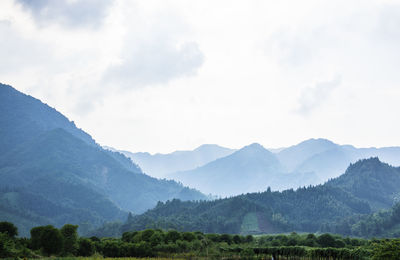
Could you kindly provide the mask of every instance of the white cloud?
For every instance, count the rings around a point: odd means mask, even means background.
[[[325,1],[317,0],[293,1],[182,1],[178,0],[114,1],[63,0],[52,1],[0,0],[0,56],[2,60],[0,67],[1,81],[39,98],[60,110],[95,137],[100,143],[134,151],[166,152],[177,149],[188,149],[204,143],[216,143],[237,148],[252,142],[261,142],[265,147],[289,145],[310,137],[326,137],[338,142],[365,146],[400,145],[395,143],[400,127],[397,117],[400,79],[397,74],[400,65],[399,38],[400,9],[397,1],[385,0],[359,1]],[[371,126],[371,115],[378,123]]]
[[[121,63],[109,67],[105,75],[105,80],[111,85],[117,86],[120,88],[133,88],[156,84],[164,84],[177,77],[194,75],[203,62],[204,56],[195,42],[187,42],[180,46],[175,46],[162,40],[153,41],[146,43],[140,43],[139,46],[130,45],[126,49],[126,53],[123,55]]]
[[[297,112],[303,115],[309,115],[312,111],[316,109],[324,103],[329,97],[331,93],[335,88],[339,86],[341,82],[341,77],[337,76],[331,80],[322,82],[318,82],[312,87],[308,87],[303,89],[300,96],[299,101],[299,107],[297,110]]]
[[[34,18],[41,26],[45,26],[51,23],[58,23],[64,26],[70,26],[74,27],[83,26],[91,26],[96,27],[100,25],[107,14],[107,10],[113,1],[109,0],[55,0],[57,1],[49,0],[16,0],[17,3],[21,4],[23,8],[30,12]]]

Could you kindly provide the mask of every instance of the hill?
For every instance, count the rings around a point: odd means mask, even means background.
[[[16,223],[24,235],[34,225],[49,223],[59,226],[68,223],[75,223],[89,228],[98,226],[106,221],[125,219],[128,211],[140,213],[156,205],[157,201],[163,201],[174,198],[186,199],[207,199],[204,195],[197,191],[185,187],[173,181],[159,180],[146,175],[129,159],[121,154],[102,149],[88,134],[78,128],[64,116],[54,109],[31,97],[21,93],[9,86],[0,84],[0,142],[2,151],[0,155],[0,219]]]
[[[349,166],[344,174],[337,178],[329,181],[325,184],[335,187],[339,187],[348,192],[350,192],[359,198],[368,201],[374,209],[390,208],[397,197],[398,199],[400,195],[400,168],[393,167],[388,164],[382,162],[376,157],[368,159],[365,159]]]
[[[140,230],[146,227],[163,228],[175,228],[179,230],[225,233],[269,233],[290,231],[303,232],[314,232],[324,230],[345,218],[369,214],[376,210],[376,200],[374,196],[364,196],[369,192],[373,194],[378,198],[388,202],[393,201],[393,194],[397,194],[400,190],[398,183],[400,176],[400,169],[392,167],[381,162],[376,157],[359,161],[349,167],[345,174],[336,179],[322,185],[294,190],[286,190],[282,192],[273,192],[269,190],[259,193],[252,193],[215,201],[193,202],[183,202],[176,200],[158,204],[157,207],[141,215],[134,217],[121,228],[120,232],[131,230]],[[390,176],[390,180],[385,180],[385,176]],[[389,204],[380,204],[388,208]],[[382,176],[382,178],[376,178],[372,176]],[[343,185],[348,182],[350,186]]]

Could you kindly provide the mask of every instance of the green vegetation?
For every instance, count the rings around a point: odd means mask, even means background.
[[[357,238],[344,237],[327,233],[319,235],[311,234],[298,234],[293,232],[289,234],[248,236],[224,234],[205,234],[201,232],[180,232],[173,230],[147,229],[142,231],[126,232],[119,238],[78,237],[77,226],[68,224],[59,229],[50,225],[36,227],[31,230],[31,238],[17,238],[8,232],[9,228],[3,229],[0,233],[0,257],[6,258],[17,257],[39,257],[46,256],[69,257],[86,257],[95,256],[92,258],[107,257],[131,257],[190,258],[267,259],[273,257],[277,259],[387,259],[399,259],[400,245],[400,239],[374,239],[370,240]],[[1,226],[14,227],[11,223],[2,222]]]
[[[102,149],[90,136],[53,108],[30,96],[25,95],[9,86],[0,84],[0,220],[12,221],[19,229],[21,235],[27,236],[31,227],[50,224],[59,227],[67,223],[77,224],[81,227],[78,231],[83,234],[109,221],[124,221],[128,212],[141,213],[155,206],[157,202],[175,198],[186,200],[208,199],[206,196],[197,191],[183,186],[175,181],[159,180],[145,175],[138,166],[122,154]]]
[[[347,218],[328,224],[324,225],[324,232],[340,233],[346,235],[356,236],[363,237],[400,237],[400,203],[396,203],[391,209],[387,210],[381,210],[372,214],[364,215],[360,215],[354,216]]]
[[[134,216],[119,228],[119,234],[131,230],[142,230],[148,228],[174,229],[182,231],[199,231],[207,233],[254,234],[288,232],[327,232],[364,237],[381,236],[398,237],[400,234],[399,230],[400,220],[397,205],[393,210],[389,209],[395,202],[400,190],[400,169],[393,167],[381,162],[377,158],[363,159],[351,165],[345,174],[322,185],[287,190],[280,192],[269,190],[259,193],[251,193],[224,199],[209,201],[187,201],[173,200],[157,204],[157,206],[141,215]],[[368,195],[368,190],[374,190],[373,196]],[[102,236],[101,232],[96,234]]]

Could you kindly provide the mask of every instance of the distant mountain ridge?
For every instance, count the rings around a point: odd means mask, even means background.
[[[169,178],[178,180],[191,187],[194,187],[206,193],[217,194],[223,196],[230,196],[248,192],[265,191],[269,186],[276,190],[277,189],[283,190],[288,188],[302,186],[297,182],[305,181],[308,185],[314,181],[316,176],[311,173],[306,176],[299,174],[287,174],[276,156],[259,144],[254,143],[239,150],[226,157],[220,158],[203,166],[190,171],[178,172],[168,175]]]
[[[153,155],[149,153],[143,152],[133,153],[126,151],[119,150],[118,151],[130,158],[137,164],[138,164],[145,173],[158,178],[165,178],[170,173],[178,171],[190,170],[222,157],[230,155],[237,150],[211,144],[204,144],[191,151],[177,151],[167,154],[162,154],[158,153]],[[118,150],[109,147],[105,148],[116,151]]]
[[[163,169],[163,165],[173,161],[172,165],[180,165],[182,158],[178,156],[171,160],[174,154],[181,154],[177,152],[167,155],[163,155],[163,164],[156,161],[152,155],[146,153],[138,154],[136,158],[143,156],[147,158],[151,157],[148,162],[152,165],[151,171],[162,172],[161,176],[179,181],[186,185],[196,188],[205,193],[223,196],[231,196],[249,192],[264,191],[268,186],[275,190],[281,190],[311,185],[320,184],[343,173],[348,165],[358,160],[375,156],[393,165],[400,165],[400,147],[370,148],[359,148],[349,145],[339,145],[327,139],[310,139],[286,148],[273,149],[266,149],[260,145],[261,149],[255,149],[251,155],[244,155],[243,150],[253,146],[247,146],[235,151],[230,150],[228,155],[220,157],[202,165],[190,169],[167,173],[174,168]],[[136,163],[141,167],[141,162],[137,158]],[[233,156],[236,152],[243,156]],[[185,151],[189,155],[192,151]],[[266,161],[266,154],[270,158]],[[267,150],[273,153],[266,153]],[[192,164],[188,164],[187,168]]]
[[[298,165],[299,165],[307,159],[315,155],[320,153],[337,147],[337,145],[329,140],[319,138],[321,139],[310,139],[302,142],[298,144],[284,149],[277,153],[277,156],[280,161],[289,172],[295,170]]]
[[[21,235],[27,235],[32,226],[44,224],[62,225],[66,223],[80,224],[82,229],[88,229],[98,226],[107,221],[124,219],[129,211],[140,213],[154,206],[157,202],[175,198],[180,198],[184,200],[191,200],[208,199],[203,194],[173,181],[159,180],[143,174],[140,168],[129,159],[120,153],[104,150],[86,133],[79,129],[62,114],[30,96],[21,93],[7,85],[0,84],[0,142],[1,146],[0,161],[0,220],[11,221],[18,225]]]

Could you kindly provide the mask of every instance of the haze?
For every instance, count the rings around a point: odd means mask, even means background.
[[[98,143],[129,151],[167,152],[194,148],[205,143],[215,143],[236,149],[256,141],[266,147],[279,147],[291,145],[312,137],[323,137],[341,144],[350,143],[359,147],[400,145],[398,112],[400,108],[399,68],[400,62],[400,3],[396,1],[162,1],[120,1],[64,0],[54,1],[2,0],[0,4],[0,80],[47,103],[74,120],[77,126],[91,134]]]

